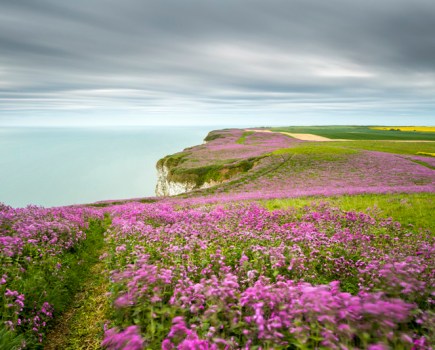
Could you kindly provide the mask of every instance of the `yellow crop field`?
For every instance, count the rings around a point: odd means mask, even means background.
[[[435,153],[423,152],[417,152],[417,155],[423,155],[428,156],[435,157]]]
[[[435,132],[435,127],[433,126],[389,126],[385,127],[372,127],[369,129],[378,130],[389,130],[393,129],[403,131],[407,131],[426,132]]]

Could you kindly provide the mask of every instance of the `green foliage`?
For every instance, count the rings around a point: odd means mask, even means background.
[[[138,200],[138,202],[143,203],[155,203],[157,200],[153,198],[146,198]]]
[[[291,155],[307,155],[316,159],[316,160],[320,160],[319,159],[332,161],[338,159],[337,156],[355,154],[359,152],[357,150],[348,148],[340,147],[337,145],[330,145],[329,143],[321,142],[310,143],[303,143],[291,148],[280,149],[273,152],[272,151],[272,155],[282,155],[286,154]]]
[[[194,168],[174,168],[170,169],[168,179],[171,181],[195,184],[195,187],[199,187],[205,183],[213,181],[216,182],[222,182],[231,178],[239,174],[245,173],[251,169],[259,159],[258,156],[230,163],[220,163]]]
[[[423,161],[419,160],[412,160],[413,162],[421,165],[431,169],[435,170],[435,166],[433,166]]]
[[[226,137],[224,136],[226,135],[216,132],[217,131],[212,131],[205,137],[204,141],[208,142],[217,139]]]
[[[109,207],[113,205],[118,205],[126,203],[124,202],[118,201],[115,201],[111,202],[104,202],[88,204],[87,206],[90,207],[95,207],[100,208],[105,207]]]
[[[172,168],[177,166],[181,164],[187,160],[186,157],[191,154],[188,152],[181,152],[171,155],[169,155],[161,159],[157,162],[157,167],[165,165],[169,168]]]
[[[25,343],[24,338],[22,335],[18,335],[14,332],[10,331],[5,328],[4,324],[0,324],[0,349],[5,350],[18,350],[22,348],[22,347]]]
[[[246,140],[247,137],[255,133],[254,131],[247,131],[245,132],[244,132],[240,138],[235,142],[239,144],[244,144]]]

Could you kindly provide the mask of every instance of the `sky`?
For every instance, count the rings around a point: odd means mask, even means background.
[[[188,0],[79,0],[69,1],[47,0],[0,0],[0,126],[15,125],[73,126],[100,125],[307,125],[335,124],[392,125],[435,125],[435,1],[431,0]]]

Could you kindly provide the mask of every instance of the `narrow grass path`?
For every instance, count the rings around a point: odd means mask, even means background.
[[[102,340],[104,324],[106,320],[109,309],[109,303],[107,295],[109,284],[108,271],[106,271],[104,263],[98,259],[90,269],[88,277],[83,282],[81,290],[75,295],[70,306],[57,320],[55,326],[47,336],[44,347],[45,350],[88,350],[101,349],[100,345]],[[94,256],[99,256],[104,253],[105,249],[103,234],[100,239],[93,252]],[[109,223],[107,222],[104,225],[106,228]]]
[[[91,276],[85,283],[82,291],[77,294],[71,306],[61,317],[58,321],[57,325],[48,336],[46,340],[45,350],[78,349],[100,349],[100,346],[103,334],[103,328],[109,306],[107,297],[108,279],[107,273],[104,270],[104,264],[100,262],[95,265],[91,270]]]

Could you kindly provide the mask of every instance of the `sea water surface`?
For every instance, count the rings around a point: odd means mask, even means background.
[[[208,132],[218,127],[166,127],[59,128],[0,127],[0,202],[16,207],[22,207],[30,204],[46,206],[56,206],[87,203],[103,200],[132,198],[153,196],[157,179],[156,162],[166,155],[181,151],[185,148],[202,143]]]

